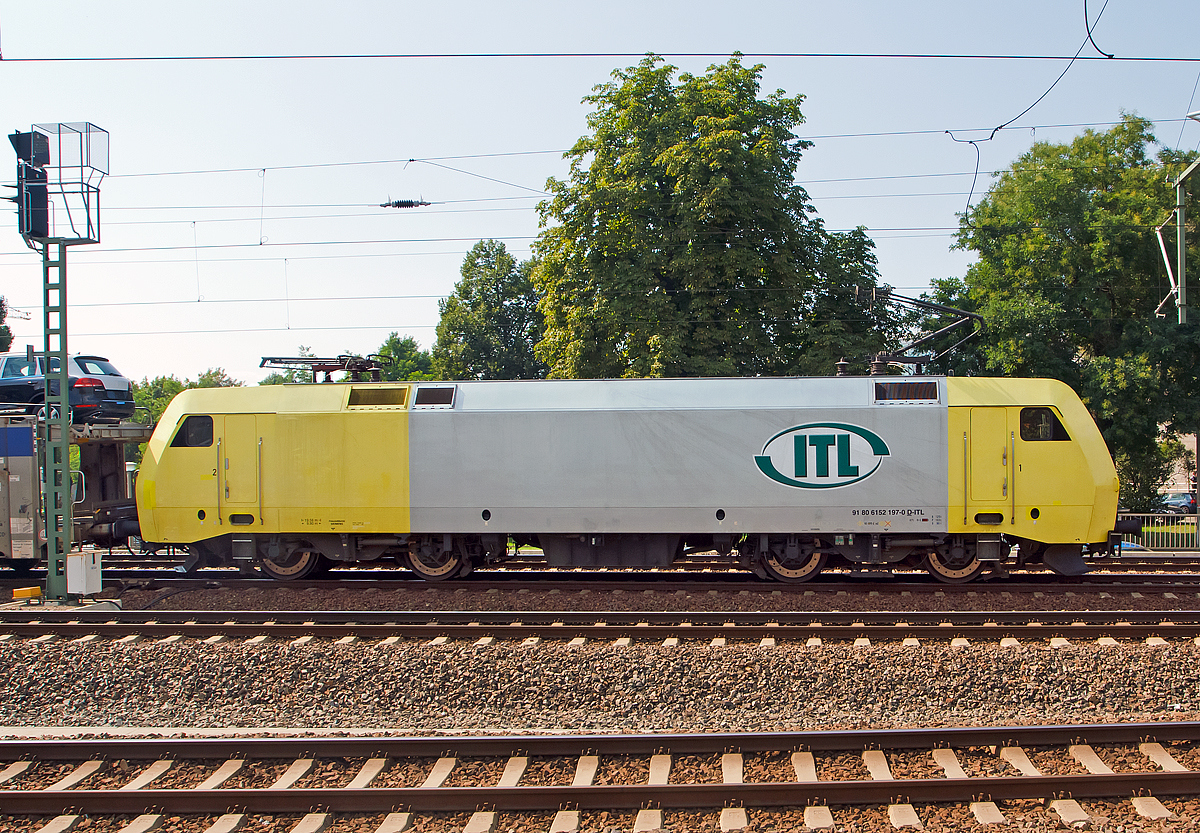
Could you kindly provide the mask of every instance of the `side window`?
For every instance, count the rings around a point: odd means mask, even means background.
[[[211,416],[203,415],[191,415],[186,418],[176,434],[171,444],[172,447],[211,447],[213,440],[213,420]]]
[[[4,378],[27,378],[35,375],[32,365],[29,361],[24,358],[16,357],[10,357],[4,361],[3,369],[0,374]]]
[[[1043,407],[1039,408],[1022,408],[1020,415],[1020,435],[1022,440],[1029,441],[1070,441],[1070,437],[1065,428],[1052,409]]]

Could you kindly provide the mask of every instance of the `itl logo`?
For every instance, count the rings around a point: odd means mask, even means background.
[[[806,424],[787,429],[768,440],[760,454],[755,456],[756,465],[764,475],[781,484],[802,488],[834,488],[849,485],[865,479],[877,470],[883,458],[891,454],[883,439],[863,427],[844,423],[824,422]]]

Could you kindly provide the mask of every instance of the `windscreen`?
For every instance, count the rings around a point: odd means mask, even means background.
[[[122,374],[110,363],[105,359],[98,357],[81,356],[76,358],[77,363],[83,371],[89,375],[100,375],[121,376]]]

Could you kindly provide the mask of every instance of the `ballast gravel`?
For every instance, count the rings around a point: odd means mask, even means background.
[[[364,642],[342,645],[320,640],[294,647],[281,640],[252,645],[231,641],[211,645],[189,639],[170,644],[13,640],[0,644],[0,726],[370,727],[413,733],[436,731],[507,732],[525,730],[604,731],[738,731],[899,726],[1101,722],[1197,718],[1200,713],[1200,648],[1186,641],[1155,648],[1132,642],[1109,648],[1081,644],[1059,649],[1030,643],[1013,649],[980,642],[956,649],[933,641],[914,648],[885,643],[863,648],[834,643],[815,648],[787,642],[771,648],[735,643],[721,648],[684,640],[675,648],[638,640],[625,649],[596,641],[576,648],[553,640],[529,647],[505,639],[483,647],[465,641],[436,646],[411,641],[380,647]]]
[[[521,779],[521,784],[535,786],[567,786],[572,783],[575,771],[574,762],[567,759],[543,758],[533,758]]]
[[[122,816],[84,817],[71,829],[74,833],[118,833],[135,819],[133,815]],[[155,829],[155,833],[195,833],[208,829],[216,820],[217,816],[169,816]],[[44,816],[31,818],[0,815],[0,829],[7,833],[35,833],[40,830],[49,822],[49,818]],[[246,831],[270,831],[269,827],[246,827]],[[289,830],[291,827],[282,827],[281,830]]]

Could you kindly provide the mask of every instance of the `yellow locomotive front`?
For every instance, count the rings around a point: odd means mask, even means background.
[[[201,565],[237,562],[260,564],[267,573],[281,579],[309,574],[329,553],[348,561],[377,559],[386,545],[371,545],[372,535],[406,534],[409,524],[407,385],[298,385],[185,390],[165,410],[149,443],[138,475],[136,494],[142,539],[159,543],[188,546]],[[293,537],[271,549],[260,541],[289,532]]]
[[[1001,535],[1006,544],[1020,544],[1022,563],[1041,562],[1061,573],[1083,573],[1082,547],[1089,545],[1093,550],[1107,546],[1116,515],[1120,484],[1108,449],[1090,414],[1070,387],[1056,380],[950,377],[946,379],[949,404],[948,435],[949,533],[975,537],[982,543]]]

